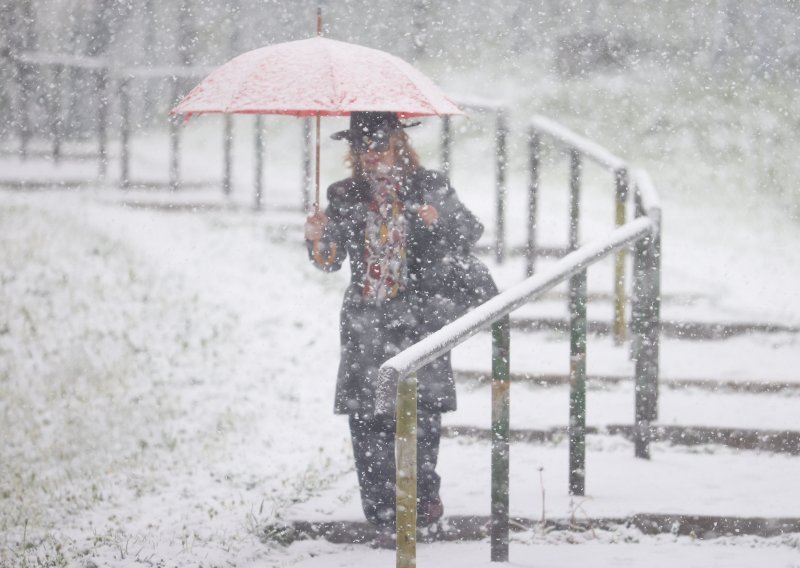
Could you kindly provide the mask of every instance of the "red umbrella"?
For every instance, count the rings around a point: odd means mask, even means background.
[[[319,116],[345,116],[355,111],[392,111],[403,117],[439,115],[458,115],[463,113],[432,81],[404,61],[385,52],[353,44],[320,37],[278,44],[257,49],[238,56],[211,73],[172,110],[172,114],[190,115],[212,113],[276,114],[317,117],[317,166],[315,211],[319,204]]]
[[[463,114],[456,105],[429,79],[406,62],[385,52],[353,44],[320,37],[272,45],[241,54],[211,73],[176,106],[172,112],[190,115],[204,113],[252,113],[306,116],[345,116],[354,111],[392,111],[406,117],[432,115]]]
[[[268,46],[241,54],[214,71],[189,93],[170,113],[189,116],[197,114],[216,113],[274,114],[316,117],[316,167],[314,212],[319,212],[320,116],[345,116],[355,111],[392,111],[403,117],[464,114],[432,81],[401,59],[382,51],[317,36],[313,38]],[[321,28],[321,20],[318,13],[318,35]]]

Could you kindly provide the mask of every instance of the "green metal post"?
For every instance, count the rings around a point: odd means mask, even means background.
[[[634,441],[635,457],[649,460],[650,452],[651,423],[657,420],[660,331],[660,218],[651,218],[655,225],[654,233],[636,242],[634,262],[634,309],[632,324],[635,335],[632,353],[635,364],[635,437]],[[637,198],[637,215],[644,215],[640,202]]]
[[[625,306],[626,302],[625,283],[625,268],[626,248],[620,248],[615,255],[614,288],[615,292],[615,301],[613,335],[615,344],[620,345],[625,341],[626,329]],[[615,170],[615,221],[616,227],[624,226],[626,219],[626,203],[628,191],[628,175],[625,169]]]
[[[417,380],[416,373],[412,373],[398,381],[397,394],[396,468],[396,519],[397,535],[396,564],[397,568],[414,568],[416,564],[417,468]]]
[[[528,237],[526,255],[526,275],[531,277],[534,273],[536,260],[536,222],[539,187],[539,180],[540,158],[541,140],[535,129],[531,128],[529,136],[529,184],[528,207]]]
[[[586,346],[587,324],[586,312],[587,294],[587,272],[584,270],[571,277],[569,284],[570,304],[570,382],[569,455],[569,491],[571,495],[585,495],[585,446],[586,424]]]
[[[582,166],[580,153],[574,149],[570,149],[570,206],[569,213],[570,217],[568,241],[568,250],[573,251],[579,247],[579,225],[580,203],[580,193]]]
[[[509,318],[505,317],[492,325],[493,348],[492,353],[492,439],[491,462],[491,562],[507,562],[509,558],[509,461],[510,375],[509,368],[510,346],[510,327]]]

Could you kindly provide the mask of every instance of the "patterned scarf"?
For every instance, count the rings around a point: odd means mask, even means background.
[[[364,259],[366,268],[366,273],[363,284],[363,297],[379,305],[387,298],[393,298],[406,287],[407,278],[406,245],[408,229],[403,203],[398,195],[399,183],[396,178],[390,174],[375,174],[369,178],[372,199],[369,204],[366,219]]]

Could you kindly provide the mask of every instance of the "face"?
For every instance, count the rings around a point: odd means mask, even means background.
[[[389,143],[389,148],[385,151],[379,151],[370,149],[357,153],[362,171],[366,174],[373,174],[386,172],[396,165],[396,149],[395,138],[391,137]]]

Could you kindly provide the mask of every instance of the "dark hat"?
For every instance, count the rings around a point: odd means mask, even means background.
[[[419,122],[405,124],[400,121],[396,113],[389,112],[358,111],[350,114],[350,129],[337,132],[330,137],[337,140],[347,139],[356,152],[362,152],[367,150],[388,151],[390,135],[397,130],[418,125]]]

